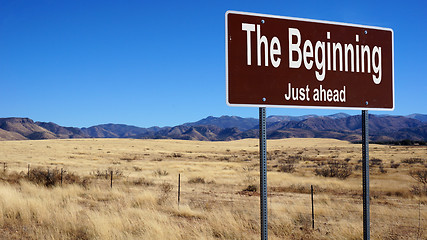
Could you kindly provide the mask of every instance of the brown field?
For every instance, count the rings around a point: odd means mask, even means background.
[[[251,139],[227,142],[211,142],[163,140],[103,139],[70,139],[64,140],[0,141],[0,233],[0,239],[260,239],[258,139]],[[269,239],[362,239],[362,206],[361,145],[330,139],[284,139],[268,141],[268,177]],[[427,146],[391,146],[370,144],[371,228],[371,239],[427,239],[427,188],[410,176],[410,171],[427,169]],[[310,185],[314,186],[315,229],[311,225]],[[339,177],[326,177],[315,175],[316,168],[318,172],[338,171]],[[178,174],[181,174],[181,201],[179,207],[177,201]],[[62,187],[59,179],[61,168],[64,172]],[[113,187],[110,189],[110,174],[113,170]]]

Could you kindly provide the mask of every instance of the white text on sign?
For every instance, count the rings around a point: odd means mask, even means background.
[[[297,28],[288,28],[288,50],[289,68],[299,69],[303,65],[307,70],[311,70],[315,65],[315,76],[318,81],[324,81],[327,71],[331,71],[365,73],[369,73],[373,72],[372,79],[375,84],[380,84],[382,79],[382,64],[381,47],[375,46],[363,45],[359,44],[361,36],[356,34],[353,43],[344,43],[328,41],[317,41],[313,44],[309,39],[303,42],[300,30]],[[242,31],[246,31],[247,57],[247,65],[252,65],[252,56],[251,47],[252,49],[251,35],[254,31],[256,34],[256,57],[258,66],[262,66],[262,57],[264,57],[264,66],[269,66],[269,61],[274,68],[279,68],[281,61],[281,47],[279,37],[273,36],[269,44],[267,37],[262,35],[261,30],[261,25],[257,24],[242,23]],[[326,39],[331,41],[331,32],[326,32]]]

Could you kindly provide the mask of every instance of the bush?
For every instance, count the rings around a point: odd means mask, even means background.
[[[111,172],[112,172],[114,177],[116,178],[122,176],[123,174],[122,170],[109,168],[105,170],[100,170],[98,169],[90,173],[92,175],[96,178],[102,178],[109,179],[107,178],[111,177]]]
[[[140,158],[136,155],[132,155],[134,156],[125,156],[120,158],[120,160],[124,160],[129,162],[134,161],[139,159]]]
[[[79,183],[77,184],[82,184],[84,185],[80,177],[80,176],[77,175],[73,173],[67,171],[63,171],[63,183],[72,184]]]
[[[57,169],[52,170],[50,169],[34,168],[35,169],[31,169],[29,174],[28,179],[31,182],[49,187],[54,186],[60,184],[61,180],[61,171]],[[63,174],[63,183],[70,183],[68,184],[80,183],[80,177],[74,174],[75,173],[70,173],[66,171],[63,171],[62,176]]]
[[[413,164],[419,163],[422,164],[424,163],[424,160],[420,158],[406,158],[408,159],[404,159],[402,162],[402,163]]]
[[[287,159],[286,158],[285,163],[294,164],[294,163],[298,163],[300,161],[304,160],[304,157],[300,155],[289,155]]]
[[[345,179],[351,175],[352,171],[352,169],[347,162],[343,161],[333,160],[334,161],[330,161],[325,165],[320,167],[320,166],[314,170],[315,174],[320,176],[327,177],[335,177],[341,179]]]
[[[142,177],[140,178],[139,178],[135,180],[132,183],[135,185],[137,185],[142,186],[140,185],[146,186],[150,186],[154,185],[153,181],[149,180],[147,180],[143,177]]]
[[[156,176],[160,177],[162,176],[166,176],[170,174],[165,170],[158,169],[156,170],[155,170],[153,174]]]
[[[257,186],[255,185],[249,185],[242,191],[249,192],[256,192],[257,190]]]
[[[30,174],[29,175],[28,180],[34,183],[47,186],[51,186],[55,184],[56,181],[55,180],[54,175],[49,171],[51,170],[44,170],[41,168],[35,168],[30,170]]]
[[[135,166],[133,167],[136,172],[139,172],[143,170],[141,167]]]
[[[0,181],[9,182],[7,183],[14,184],[19,184],[22,179],[26,178],[27,175],[22,172],[20,173],[15,172],[5,173],[2,172],[2,174],[0,174]]]
[[[413,170],[409,172],[410,176],[416,180],[418,182],[424,185],[424,186],[427,185],[427,169],[421,169],[417,170]]]
[[[98,170],[95,170],[91,172],[90,171],[90,175],[92,175],[96,178],[103,178],[107,179],[109,174],[107,170],[102,170],[96,169]]]
[[[294,164],[284,164],[280,166],[279,169],[280,172],[292,173],[295,172],[295,168]]]
[[[191,178],[188,182],[189,183],[203,183],[203,184],[205,183],[205,179],[201,177],[193,177],[195,178]]]
[[[414,184],[410,190],[411,193],[415,195],[420,196],[426,195],[427,197],[427,186],[425,185],[421,186],[415,185]]]
[[[393,168],[398,168],[400,165],[400,163],[391,163],[390,167]]]
[[[381,165],[380,163],[379,168],[380,173],[384,173],[382,174],[387,173],[387,170],[384,169],[384,165],[382,163]]]
[[[160,185],[160,190],[161,188],[162,193],[166,194],[170,193],[173,189],[173,188],[172,184],[165,182]]]
[[[374,158],[370,159],[371,166],[376,165],[381,165],[382,164],[382,160],[377,158]]]
[[[173,188],[172,184],[165,182],[159,185],[161,193],[159,196],[157,200],[157,203],[160,205],[164,204],[169,198],[169,195]]]

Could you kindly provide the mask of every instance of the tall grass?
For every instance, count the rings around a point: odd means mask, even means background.
[[[230,142],[201,142],[158,140],[105,139],[101,140],[64,140],[0,142],[0,161],[8,161],[7,172],[0,172],[0,239],[211,239],[259,239],[259,171],[257,155],[258,148],[256,139]],[[361,156],[357,152],[360,146],[334,140],[293,139],[269,142],[269,162],[268,181],[269,239],[360,239],[362,234],[361,176],[356,167]],[[372,239],[427,239],[427,213],[426,208],[427,196],[412,194],[411,187],[418,182],[410,175],[412,167],[422,167],[418,162],[414,164],[402,164],[397,168],[387,168],[388,172],[380,174],[378,165],[372,165],[371,186],[371,223]],[[372,156],[382,159],[384,166],[391,166],[391,161],[400,162],[409,157],[408,152],[415,152],[413,158],[422,158],[426,148],[401,148],[385,146],[372,146]],[[315,169],[331,161],[345,161],[354,171],[345,179],[329,176],[316,176]],[[70,176],[61,188],[56,174],[54,185],[32,179],[37,175],[42,179],[46,179],[47,169],[68,169]],[[315,190],[315,228],[311,229],[311,217],[310,188],[312,184]],[[282,171],[280,166],[297,156],[299,160],[292,162],[294,168],[291,172]],[[108,174],[111,169],[121,173],[114,181],[113,188],[110,188]],[[177,205],[177,181],[181,173],[181,204]],[[29,161],[34,174],[28,178],[26,169]],[[252,185],[250,194],[243,190]]]

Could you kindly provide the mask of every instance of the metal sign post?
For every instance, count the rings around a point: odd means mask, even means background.
[[[227,11],[225,15],[226,79],[226,103],[231,106],[259,107],[260,149],[261,239],[267,240],[267,187],[266,164],[266,107],[302,108],[351,109],[362,110],[363,191],[363,230],[364,240],[370,239],[369,192],[369,153],[368,130],[368,110],[394,110],[395,103],[394,92],[394,34],[392,29],[388,28],[280,16],[232,11]]]
[[[369,212],[370,207],[369,200],[370,200],[369,189],[369,151],[368,128],[368,110],[362,110],[362,166],[363,188],[363,240],[370,240],[370,210]]]
[[[261,240],[268,240],[268,218],[267,213],[268,215],[267,208],[267,163],[266,156],[267,158],[266,143],[266,107],[259,107],[259,137],[260,159],[260,204],[261,226]]]

